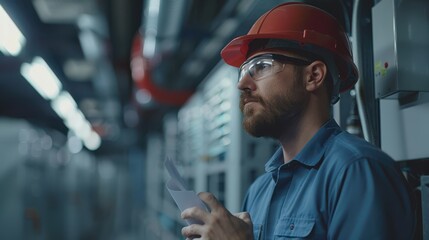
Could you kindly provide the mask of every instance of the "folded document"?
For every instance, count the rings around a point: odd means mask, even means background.
[[[177,205],[180,211],[183,212],[185,209],[193,207],[198,207],[204,210],[208,211],[206,206],[193,190],[190,190],[185,181],[178,171],[173,161],[169,158],[167,158],[164,164],[171,178],[169,180],[166,185],[167,189]],[[200,221],[191,219],[186,219],[187,225],[194,224],[202,224]]]

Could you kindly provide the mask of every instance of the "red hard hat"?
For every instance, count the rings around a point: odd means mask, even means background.
[[[338,73],[338,79],[340,79],[339,92],[350,89],[356,82],[358,78],[358,72],[353,60],[348,37],[343,28],[332,15],[316,7],[303,3],[288,2],[280,5],[267,12],[258,19],[247,34],[236,38],[226,45],[221,52],[221,56],[227,64],[238,67],[248,58],[249,43],[256,39],[273,39],[284,40],[292,44],[296,48],[311,52],[318,51],[315,49],[321,49],[322,55],[327,52],[332,55],[334,64]],[[332,70],[333,66],[327,65]]]

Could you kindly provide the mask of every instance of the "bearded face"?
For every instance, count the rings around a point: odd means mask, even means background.
[[[271,79],[275,81],[294,81],[281,91],[274,89],[271,91],[272,95],[260,96],[256,96],[248,91],[243,91],[240,97],[240,108],[243,114],[243,126],[248,133],[256,137],[266,137],[278,139],[287,128],[293,127],[293,123],[297,119],[307,103],[308,95],[302,83],[302,74],[299,72],[295,72],[294,79]],[[245,99],[251,103],[245,104]]]

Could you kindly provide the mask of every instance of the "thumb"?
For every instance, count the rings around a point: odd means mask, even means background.
[[[251,218],[249,213],[247,212],[238,212],[240,213],[235,213],[234,216],[238,218],[239,218],[248,224],[252,224]]]

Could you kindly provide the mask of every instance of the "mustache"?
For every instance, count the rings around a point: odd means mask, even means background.
[[[262,104],[264,104],[264,100],[259,96],[255,95],[250,94],[252,93],[246,92],[242,92],[240,95],[240,108],[243,108],[245,104],[245,103],[250,102],[258,102]]]

